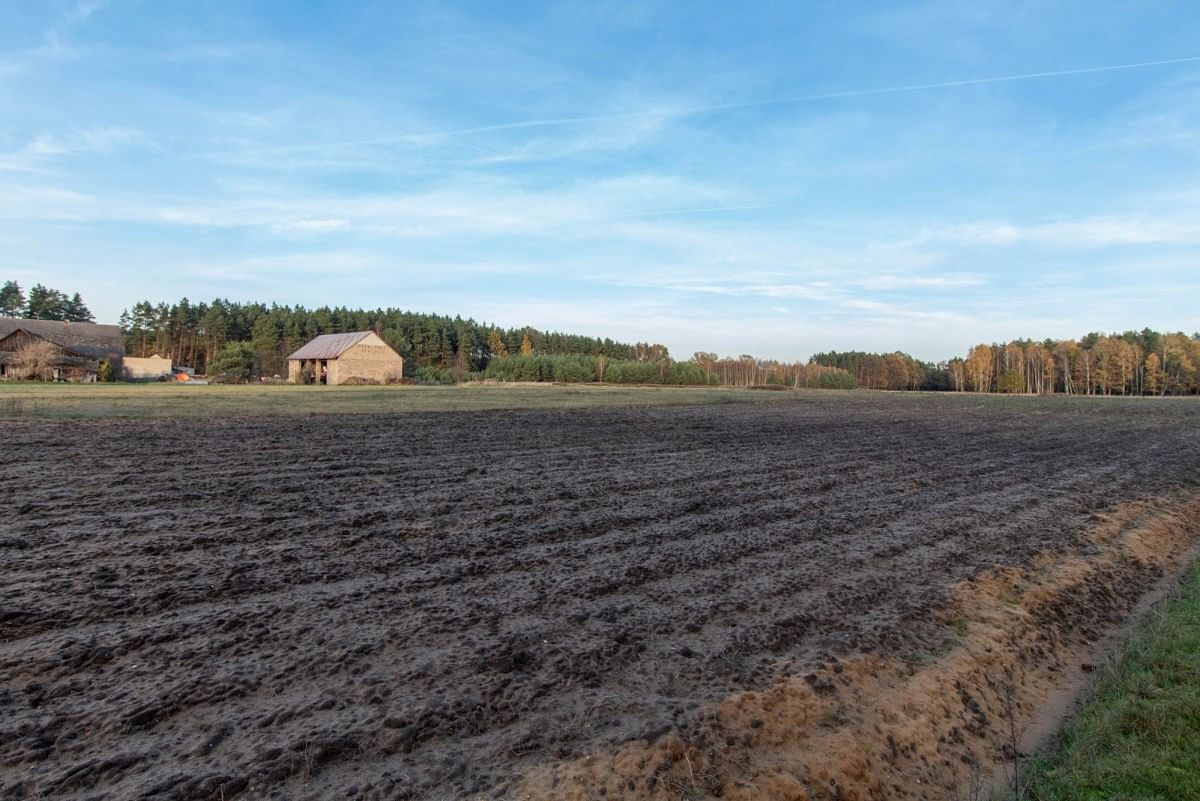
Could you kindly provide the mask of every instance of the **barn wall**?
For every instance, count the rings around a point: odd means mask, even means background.
[[[36,343],[49,341],[38,337],[34,337],[29,335],[23,331],[18,330],[0,340],[0,351],[7,352],[15,352],[27,346]],[[50,343],[54,348],[57,356],[62,357],[66,355],[65,350],[60,346],[54,343]]]
[[[150,380],[172,376],[172,360],[156,354],[150,357],[125,357],[122,362],[121,371],[122,377],[126,380]]]
[[[381,383],[401,377],[403,370],[403,359],[389,346],[375,334],[371,334],[342,354],[338,359],[330,361],[330,383],[345,383],[354,379]]]
[[[53,347],[54,356],[50,362],[50,368],[46,377],[51,380],[60,380],[74,382],[89,382],[95,380],[98,361],[73,355],[61,346],[37,336],[32,336],[19,329],[0,340],[0,353],[4,353],[6,365],[1,377],[7,380],[14,377],[15,369],[14,363],[16,353],[24,347],[38,343],[48,343]]]

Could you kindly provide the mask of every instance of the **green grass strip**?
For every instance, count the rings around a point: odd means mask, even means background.
[[[195,419],[247,416],[332,414],[392,414],[418,412],[481,411],[505,409],[572,409],[784,402],[822,402],[847,393],[822,390],[778,392],[712,387],[577,385],[353,386],[233,385],[188,386],[175,383],[127,384],[42,384],[0,381],[0,420],[89,418],[110,419],[168,418]]]
[[[1158,611],[1100,683],[1095,698],[1067,724],[1056,752],[1032,762],[1027,773],[1029,784],[1024,797],[1038,801],[1140,801],[1144,799],[1200,800],[1200,566],[1193,566],[1185,579],[1180,596]]]

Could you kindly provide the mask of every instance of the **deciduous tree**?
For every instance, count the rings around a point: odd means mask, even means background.
[[[487,348],[490,355],[497,358],[503,358],[509,355],[508,349],[500,334],[499,330],[493,329],[488,333],[487,342]]]
[[[968,382],[972,390],[976,392],[990,392],[992,388],[994,368],[993,350],[989,345],[981,344],[971,348],[965,363],[965,369]]]
[[[1158,353],[1152,352],[1145,358],[1144,369],[1144,385],[1145,391],[1149,394],[1160,394],[1165,389],[1163,380],[1161,360]]]
[[[29,380],[40,380],[44,381],[53,379],[54,363],[59,355],[59,349],[47,340],[33,339],[14,351],[11,364],[15,375],[18,379]]]

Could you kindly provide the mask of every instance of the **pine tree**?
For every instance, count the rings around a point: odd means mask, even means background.
[[[318,334],[365,330],[375,330],[404,356],[410,368],[460,368],[469,372],[485,368],[487,357],[520,352],[523,338],[527,340],[526,353],[557,355],[606,355],[613,361],[633,358],[634,345],[590,337],[539,331],[533,328],[505,329],[468,319],[390,309],[354,310],[341,307],[313,309],[216,300],[211,303],[191,303],[185,299],[173,304],[136,303],[121,315],[121,325],[129,355],[149,355],[157,350],[199,370],[216,361],[226,342],[248,342],[258,355],[263,352],[253,347],[266,317],[273,321],[278,337],[275,360]],[[666,355],[665,347],[641,346],[644,351]]]
[[[270,316],[264,315],[255,320],[252,331],[251,349],[254,353],[259,372],[272,373],[280,372],[280,361],[278,349],[279,335],[275,322]]]
[[[231,342],[225,345],[209,372],[219,382],[238,383],[246,381],[252,375],[254,359],[252,351],[242,342]]]
[[[471,332],[460,327],[456,334],[457,345],[455,361],[455,370],[465,373],[479,368],[478,349],[475,339]]]
[[[437,367],[448,368],[454,366],[455,348],[450,333],[446,328],[442,328],[439,332],[437,340],[440,344],[437,357]]]
[[[532,344],[527,333],[523,337],[520,348],[520,354],[523,356],[530,356],[533,352]]]
[[[77,291],[64,305],[64,319],[73,322],[94,322],[94,316],[85,304],[80,294]]]
[[[20,286],[14,281],[7,281],[0,290],[0,316],[11,317],[20,317],[26,305],[26,300]]]
[[[200,321],[201,334],[205,343],[205,361],[206,365],[215,359],[222,345],[226,342],[228,334],[228,328],[223,310],[220,306],[214,304],[203,316]]]
[[[182,364],[192,327],[192,310],[189,300],[185,297],[170,308],[170,326],[169,331],[172,342],[172,357],[175,364]]]
[[[61,292],[38,283],[30,290],[24,315],[28,319],[35,319],[61,321],[66,319],[67,310],[70,300]]]

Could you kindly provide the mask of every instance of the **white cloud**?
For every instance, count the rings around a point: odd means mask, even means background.
[[[346,229],[350,226],[350,221],[345,219],[304,219],[272,224],[272,229],[282,232],[325,233]]]
[[[187,275],[208,280],[219,280],[237,284],[254,284],[276,288],[280,282],[328,277],[339,281],[355,275],[377,273],[387,267],[387,260],[376,254],[354,250],[334,250],[319,252],[302,252],[224,260],[212,260],[185,262],[173,268]]]
[[[76,45],[67,40],[72,29],[79,27],[98,11],[108,6],[107,0],[83,0],[76,3],[62,15],[57,20],[45,33],[40,46],[21,52],[20,56],[31,56],[36,59],[63,60],[78,58],[91,51],[91,48]],[[26,65],[21,61],[17,61],[17,68],[23,70]]]
[[[971,273],[953,273],[955,274],[933,275],[880,274],[852,278],[849,283],[865,289],[881,291],[911,289],[947,289],[979,286],[987,283],[987,279],[982,275]]]
[[[1116,245],[1144,245],[1153,244],[1188,245],[1200,243],[1200,221],[1141,216],[1108,216],[1022,225],[1006,222],[977,222],[927,230],[918,237],[917,242],[945,242],[970,245],[1012,246],[1022,244],[1037,244],[1066,249],[1104,247]]]
[[[292,191],[282,187],[253,188],[243,193],[235,188],[223,199],[176,197],[106,197],[102,203],[80,195],[75,203],[13,204],[5,210],[23,219],[58,219],[68,215],[77,219],[120,220],[198,227],[261,227],[278,232],[325,232],[352,227],[371,237],[435,239],[465,234],[481,236],[509,236],[553,233],[557,236],[615,236],[614,229],[596,223],[641,217],[694,215],[747,207],[740,205],[681,207],[685,201],[719,203],[727,199],[727,193],[702,184],[642,173],[536,191],[505,181],[447,186],[418,192],[351,197]],[[60,154],[89,148],[114,147],[137,138],[113,133],[74,138],[69,144],[49,138],[37,144],[39,154]]]

